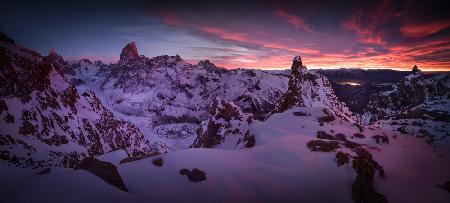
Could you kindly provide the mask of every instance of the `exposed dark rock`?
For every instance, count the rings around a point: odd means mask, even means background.
[[[361,134],[364,130],[363,126],[357,123],[353,124],[357,127]]]
[[[318,131],[316,135],[317,138],[321,139],[336,140],[338,140],[332,135],[328,134],[324,131]]]
[[[256,142],[255,137],[254,135],[248,135],[250,136],[245,136],[244,139],[244,141],[247,141],[246,146],[246,148],[250,148],[254,147]],[[246,132],[249,133],[249,131]]]
[[[99,177],[108,183],[124,191],[128,192],[128,190],[121,177],[119,173],[118,172],[117,167],[112,164],[108,162],[101,161],[95,158],[91,157],[86,157],[80,162],[76,168],[76,170],[86,170],[90,172]]]
[[[160,158],[157,158],[152,161],[152,163],[156,166],[161,167],[163,164],[163,160],[160,156]]]
[[[346,140],[346,135],[342,133],[337,133],[335,136],[337,139],[342,141]]]
[[[357,203],[387,203],[387,197],[380,193],[376,191],[373,185],[373,179],[375,171],[374,167],[370,161],[364,158],[358,157],[353,159],[353,167],[356,173],[358,174],[356,179],[352,186],[352,194],[353,200]]]
[[[255,136],[249,132],[249,124],[253,122],[252,115],[242,112],[242,110],[232,102],[228,102],[219,98],[215,98],[210,108],[210,118],[202,122],[200,127],[197,130],[197,137],[191,147],[197,148],[201,147],[206,148],[211,148],[215,147],[224,141],[229,136],[234,136],[238,135],[240,136],[237,142],[234,146],[234,149],[249,148],[255,145]],[[231,125],[232,122],[239,124]]]
[[[321,123],[325,123],[330,122],[335,120],[335,117],[331,115],[326,115],[328,116],[323,116],[318,118],[318,122]]]
[[[125,158],[120,161],[120,164],[131,162],[137,161],[140,160],[147,158],[148,158],[161,154],[158,152],[152,152],[144,155],[129,157]]]
[[[354,149],[361,146],[361,144],[347,140],[346,139],[344,145],[346,148],[353,149]]]
[[[120,60],[123,61],[127,61],[129,59],[138,58],[139,56],[139,55],[135,42],[130,42],[123,48],[121,53],[120,56]]]
[[[365,138],[365,135],[364,135],[360,133],[355,133],[353,136],[357,138]]]
[[[335,151],[336,149],[340,148],[339,143],[336,141],[330,141],[316,140],[312,140],[307,143],[307,147],[312,151],[316,151],[327,152]]]
[[[381,144],[384,143],[389,144],[389,138],[385,135],[376,135],[372,137],[372,138],[376,140],[377,144]]]
[[[205,172],[202,171],[196,168],[195,168],[191,170],[187,169],[181,169],[180,172],[181,175],[186,175],[188,177],[189,181],[194,182],[198,182],[207,180]]]
[[[341,152],[339,152],[336,154],[336,158],[335,159],[338,166],[342,166],[342,165],[350,163],[349,162],[349,158],[350,160],[349,154]]]
[[[321,119],[320,123],[328,122],[334,119],[334,115],[341,117],[345,120],[353,120],[351,113],[348,110],[344,103],[340,102],[334,93],[330,83],[326,77],[318,73],[309,71],[307,69],[303,64],[300,56],[296,56],[293,61],[291,68],[291,76],[288,83],[288,90],[283,95],[274,109],[271,113],[279,113],[296,106],[303,107],[324,107],[332,109],[335,113],[329,114],[325,117]],[[321,101],[314,103],[310,101]]]

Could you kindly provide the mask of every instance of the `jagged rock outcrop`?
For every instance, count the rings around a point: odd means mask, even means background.
[[[197,131],[197,136],[192,147],[196,148],[200,147],[207,148],[235,149],[248,148],[253,147],[255,143],[255,136],[249,132],[249,126],[253,121],[251,115],[243,113],[238,106],[231,102],[228,102],[222,99],[216,98],[212,104],[210,111],[210,118],[202,122],[201,126]]]
[[[85,170],[90,172],[96,176],[102,179],[109,184],[114,186],[121,190],[128,192],[128,190],[119,173],[116,166],[108,162],[98,160],[98,159],[91,157],[86,157],[77,165],[76,169],[79,170]]]
[[[412,68],[412,73],[415,74],[421,73],[421,70],[416,66],[418,65],[414,65],[413,70]]]
[[[146,57],[142,56],[139,55],[138,50],[136,46],[135,42],[130,42],[123,48],[121,54],[120,53],[120,58],[117,64],[123,66],[141,66],[145,65],[148,60]]]
[[[61,72],[61,66],[67,65],[61,57],[53,51],[47,57],[43,57],[35,52],[7,42],[0,42],[0,133],[0,159],[5,160],[13,165],[27,167],[61,166],[66,167],[74,167],[85,156],[97,156],[115,149],[124,149],[131,157],[146,153],[151,150],[139,129],[132,123],[116,118],[111,111],[104,107],[93,92],[86,92],[80,95],[75,87],[67,82]]]
[[[105,64],[89,63],[83,60],[70,63],[63,68],[65,76],[79,89],[89,89],[95,92],[98,97],[102,99],[109,109],[121,113],[123,118],[128,118],[137,124],[146,137],[150,138],[151,145],[163,152],[189,147],[197,136],[196,131],[202,121],[209,118],[209,108],[217,96],[233,103],[241,108],[243,112],[253,114],[253,118],[260,120],[265,118],[268,113],[272,110],[287,88],[288,77],[281,71],[271,71],[236,69],[230,70],[218,67],[208,60],[201,61],[197,64],[189,64],[179,56],[159,56],[152,58],[140,57],[133,51],[132,57],[124,57],[115,64]],[[127,49],[134,50],[134,45],[124,49],[124,53],[128,53]]]
[[[123,48],[121,54],[120,53],[120,58],[119,63],[125,63],[129,60],[135,59],[139,57],[138,51],[136,46],[135,42],[130,42]]]
[[[356,120],[352,112],[349,111],[345,104],[339,101],[332,88],[330,83],[326,77],[320,74],[309,71],[303,64],[300,56],[295,56],[291,69],[291,77],[288,83],[288,90],[282,97],[272,113],[282,112],[288,109],[296,106],[303,107],[322,107],[327,109],[334,114],[350,122],[355,122]]]
[[[369,103],[361,117],[361,121],[366,124],[390,128],[394,129],[402,133],[409,134],[420,137],[426,137],[427,142],[432,143],[436,141],[444,140],[449,136],[450,126],[447,124],[450,123],[450,74],[446,73],[429,76],[425,75],[415,65],[412,72],[403,79],[397,83],[392,85],[391,89],[371,96]]]

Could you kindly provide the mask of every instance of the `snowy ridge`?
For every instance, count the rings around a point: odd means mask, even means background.
[[[357,122],[356,118],[350,110],[346,106],[344,103],[339,101],[332,88],[330,83],[326,77],[320,74],[309,71],[302,63],[301,57],[299,56],[294,58],[291,70],[291,77],[288,84],[289,86],[287,91],[283,96],[274,111],[274,113],[281,112],[293,107],[322,107],[327,109],[327,110],[349,122]]]
[[[282,73],[257,70],[247,70],[243,69],[229,70],[218,67],[206,60],[194,65],[186,62],[179,56],[161,56],[149,58],[138,54],[132,42],[122,50],[121,59],[118,63],[106,65],[99,62],[88,63],[84,60],[72,62],[63,68],[66,77],[75,85],[78,90],[92,90],[102,102],[117,115],[126,120],[133,122],[138,126],[152,146],[162,152],[170,151],[189,147],[197,135],[196,131],[202,121],[209,118],[209,109],[215,98],[220,97],[227,101],[232,102],[241,108],[243,112],[253,114],[254,119],[264,119],[269,112],[273,109],[287,88],[288,77]],[[176,135],[170,137],[167,132]]]
[[[60,166],[67,167],[73,167],[85,156],[97,156],[116,149],[124,149],[131,157],[149,152],[150,148],[139,129],[132,123],[116,118],[97,98],[93,92],[86,92],[80,95],[73,85],[67,82],[61,72],[60,66],[66,64],[53,49],[48,57],[43,57],[36,53],[8,42],[0,42],[0,65],[5,68],[0,71],[0,126],[0,157],[11,164],[26,167]]]

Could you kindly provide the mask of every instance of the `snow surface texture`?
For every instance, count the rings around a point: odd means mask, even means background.
[[[0,73],[0,158],[14,165],[25,167],[33,167],[56,166],[73,167],[85,156],[97,156],[109,151],[123,148],[129,156],[139,155],[151,151],[149,146],[142,133],[134,124],[115,117],[113,113],[103,106],[93,92],[88,91],[80,95],[76,89],[62,75],[59,66],[65,63],[53,50],[48,57],[43,57],[34,52],[11,43],[0,41],[0,63],[1,68]]]
[[[237,150],[224,150],[199,148],[179,150],[154,157],[117,165],[120,174],[130,192],[126,193],[104,182],[99,178],[85,171],[80,171],[55,168],[47,175],[34,175],[38,170],[12,168],[1,165],[0,175],[2,198],[5,202],[86,202],[107,201],[140,202],[293,202],[352,202],[351,186],[356,176],[351,163],[338,167],[335,162],[334,153],[312,152],[306,147],[306,143],[315,138],[316,132],[320,130],[331,134],[344,133],[350,141],[374,146],[378,148],[370,151],[374,157],[385,169],[386,178],[375,177],[375,186],[378,191],[387,196],[388,202],[427,202],[442,203],[450,201],[450,195],[436,186],[450,179],[450,154],[444,151],[436,150],[429,145],[415,138],[397,133],[395,139],[392,131],[381,129],[364,129],[365,138],[350,138],[353,134],[361,131],[352,124],[338,118],[321,126],[317,120],[325,115],[322,108],[291,108],[283,113],[276,113],[263,122],[256,122],[251,125],[251,132],[256,136],[256,147]],[[207,181],[192,183],[178,172],[184,168],[198,168],[206,173]],[[378,144],[370,137],[380,134],[388,135],[390,144]],[[153,165],[151,160],[162,158],[165,163],[160,167]],[[295,116],[293,112],[303,112],[307,116]],[[351,153],[344,148],[335,150]],[[114,152],[113,157],[120,153]]]

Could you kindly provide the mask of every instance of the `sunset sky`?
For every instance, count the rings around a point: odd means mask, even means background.
[[[450,12],[443,1],[316,1],[224,1],[220,3],[213,1],[127,1],[120,2],[104,1],[75,1],[71,3],[64,1],[12,1],[2,4],[0,15],[0,30],[16,40],[19,44],[36,50],[45,55],[54,48],[67,59],[87,58],[111,63],[117,61],[122,47],[130,41],[135,41],[141,54],[150,57],[161,55],[180,55],[184,60],[194,63],[207,58],[217,65],[229,68],[239,68],[285,69],[290,67],[294,55],[301,55],[307,68],[386,68],[410,70],[415,63],[423,70],[450,70]]]

